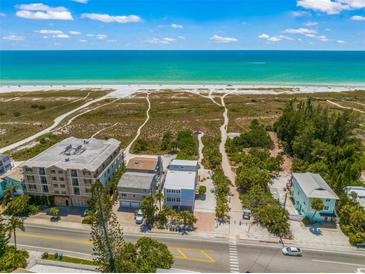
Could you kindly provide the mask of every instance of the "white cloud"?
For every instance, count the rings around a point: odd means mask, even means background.
[[[108,36],[104,34],[96,34],[95,37],[99,40],[105,40]]]
[[[257,37],[263,40],[265,40],[269,42],[278,42],[284,40],[286,40],[291,41],[295,39],[292,38],[284,35],[272,36],[271,36],[267,34],[264,33],[260,35]]]
[[[78,31],[69,31],[69,34],[74,35],[79,35],[82,33]]]
[[[365,21],[365,16],[361,16],[355,15],[356,16],[352,16],[351,19],[351,20],[356,21]]]
[[[177,29],[182,29],[183,27],[183,25],[173,23],[172,25],[171,23],[171,27]]]
[[[63,31],[59,30],[51,30],[41,29],[43,30],[35,31],[41,34],[53,34],[51,35],[63,34]]]
[[[297,5],[306,9],[310,9],[319,12],[323,12],[329,14],[337,14],[341,12],[342,10],[346,9],[346,5],[344,5],[341,3],[330,0],[301,0],[297,2]]]
[[[295,34],[300,34],[304,35],[309,34],[314,34],[318,33],[316,31],[312,29],[302,28],[298,28],[296,29],[288,29],[284,30],[284,33]]]
[[[346,42],[342,40],[337,40],[336,42],[339,44],[345,44]]]
[[[290,14],[294,17],[304,17],[311,16],[311,13],[307,11],[294,11]]]
[[[85,36],[90,37],[94,37],[94,34],[88,34]]]
[[[71,14],[66,8],[62,7],[51,7],[41,3],[33,3],[31,4],[24,4],[17,6],[16,7],[21,10],[16,12],[16,16],[23,18],[29,19],[46,20],[73,20],[73,18]]]
[[[305,26],[310,27],[317,26],[318,24],[318,22],[308,22],[304,24]]]
[[[88,0],[71,0],[71,1],[80,3],[84,4],[88,3]]]
[[[185,36],[178,36],[179,39],[184,40],[186,39]]]
[[[321,35],[317,37],[320,41],[325,42],[327,42],[329,40],[325,35]]]
[[[365,0],[338,0],[338,1],[347,5],[352,9],[360,9],[365,8]]]
[[[352,10],[365,8],[365,0],[300,0],[297,2],[297,6],[303,7],[303,8],[325,13],[330,14],[336,14],[340,13],[345,10]]]
[[[83,13],[81,16],[81,18],[87,18],[93,20],[100,21],[106,23],[110,23],[114,22],[119,23],[135,23],[142,22],[142,19],[138,16],[134,15],[122,16],[112,16],[107,14],[87,13]]]
[[[46,39],[50,37],[53,38],[57,38],[66,39],[71,37],[69,35],[64,33],[63,31],[59,30],[51,30],[43,29],[41,30],[35,31],[37,32],[46,36],[43,36],[44,39]]]
[[[87,41],[88,40],[82,39],[80,39],[79,42],[86,43]]]
[[[3,40],[14,41],[21,41],[25,40],[23,36],[19,36],[14,34],[10,34],[10,35],[3,36],[2,38]]]
[[[214,35],[209,39],[216,42],[217,43],[229,43],[238,42],[238,39],[237,38],[229,37],[224,37],[216,34]]]
[[[6,14],[1,12],[0,13],[0,17],[2,17],[6,16]]]
[[[166,38],[153,38],[147,41],[148,43],[155,44],[170,44],[176,41],[176,39],[168,37],[164,37]]]

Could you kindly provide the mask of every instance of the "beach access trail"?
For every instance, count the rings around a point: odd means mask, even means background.
[[[137,140],[140,135],[142,128],[146,125],[150,118],[149,112],[150,112],[151,107],[151,103],[149,97],[150,93],[147,93],[146,98],[148,104],[148,108],[146,111],[146,118],[144,122],[142,124],[138,129],[136,134],[134,138],[125,149],[124,153],[125,155],[125,160],[128,161],[130,157],[130,150],[135,141]]]
[[[344,106],[330,100],[326,100],[328,103],[343,109],[347,109],[350,110],[364,114],[365,114],[365,111],[355,108],[349,107]],[[359,103],[357,104],[364,105],[360,103]]]
[[[230,205],[230,220],[229,233],[230,237],[234,239],[239,236],[240,232],[240,223],[242,212],[242,207],[241,202],[239,198],[239,194],[235,183],[236,175],[232,168],[227,154],[225,149],[225,145],[228,137],[227,130],[229,121],[228,114],[228,110],[225,104],[224,98],[229,94],[226,94],[221,97],[221,105],[224,109],[223,115],[224,119],[224,124],[220,127],[221,135],[221,142],[219,148],[220,152],[222,156],[222,168],[224,173],[228,178],[231,182],[230,189],[230,193],[231,195],[229,199]]]
[[[53,124],[49,127],[35,134],[17,142],[2,148],[0,148],[0,153],[2,153],[6,151],[12,150],[18,147],[26,144],[32,141],[41,136],[50,132],[54,129],[66,118],[74,113],[91,105],[97,102],[104,100],[108,98],[108,95],[106,95],[88,102],[74,109],[55,118]]]

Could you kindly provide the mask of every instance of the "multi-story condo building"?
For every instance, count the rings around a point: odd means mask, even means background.
[[[78,139],[74,137],[70,137],[54,145],[22,165],[25,187],[25,193],[32,195],[49,196],[53,196],[57,206],[86,206],[88,201],[91,197],[91,188],[94,181],[99,180],[105,185],[112,177],[117,168],[123,163],[123,154],[120,149],[120,142],[114,139],[104,140],[99,140],[94,138],[88,139]]]
[[[12,168],[11,157],[8,155],[0,153],[0,175],[4,174],[5,173]]]
[[[198,178],[198,172],[199,166],[197,161],[183,160],[175,160],[170,163],[168,172],[165,178],[164,186],[163,191],[165,199],[164,204],[168,206],[177,210],[185,210],[194,211],[195,195]]]

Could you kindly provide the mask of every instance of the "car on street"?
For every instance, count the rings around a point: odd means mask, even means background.
[[[139,209],[136,214],[135,219],[136,224],[142,224],[144,219],[144,215],[141,209]]]
[[[302,256],[303,254],[302,250],[300,248],[293,246],[288,246],[283,248],[282,249],[282,253],[287,256]]]
[[[89,211],[89,209],[85,209],[82,213],[82,217],[84,217],[88,215]]]
[[[248,220],[250,220],[251,216],[251,210],[246,208],[246,209],[243,210],[243,214],[242,218]]]

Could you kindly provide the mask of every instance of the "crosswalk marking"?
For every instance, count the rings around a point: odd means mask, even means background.
[[[229,252],[230,268],[230,272],[233,273],[239,273],[239,261],[237,247],[236,239],[232,237],[229,241]]]

